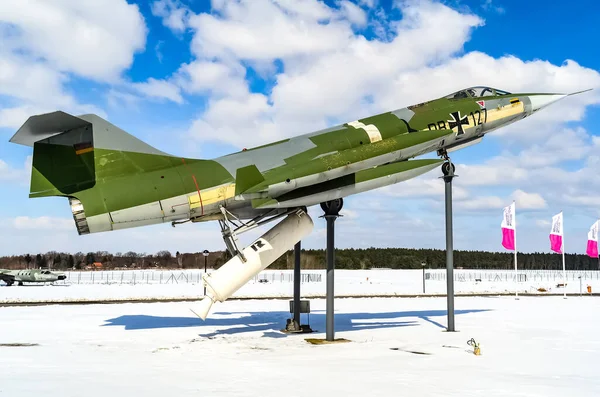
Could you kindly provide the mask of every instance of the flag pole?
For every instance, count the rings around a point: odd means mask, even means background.
[[[563,284],[564,292],[563,290],[564,295],[564,299],[566,299],[566,284],[567,286],[566,280],[565,259],[565,243],[564,222],[564,215],[563,217],[562,212],[561,210],[562,230],[562,235],[563,233],[562,240],[562,255],[563,275]]]
[[[515,200],[513,200],[513,205],[515,206],[515,210],[514,231],[514,256],[515,278],[515,299],[518,300],[518,281],[517,260],[517,240],[516,219],[516,207]]]

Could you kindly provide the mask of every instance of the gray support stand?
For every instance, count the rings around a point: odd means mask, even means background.
[[[291,318],[287,319],[285,328],[282,332],[291,334],[300,333],[309,333],[313,332],[309,324],[300,324],[300,317],[301,313],[310,314],[310,301],[300,299],[301,285],[301,264],[300,260],[301,256],[301,242],[297,242],[294,247],[294,273],[293,300],[290,301],[290,308]]]
[[[447,332],[455,332],[454,299],[454,288],[453,265],[453,236],[452,213],[452,181],[455,176],[454,171],[454,165],[449,161],[442,165],[443,177],[445,184],[445,211],[446,233],[446,266],[447,272],[446,276],[447,282]]]
[[[327,243],[326,254],[327,264],[326,297],[326,341],[334,341],[334,272],[335,266],[334,223],[338,215],[325,215],[327,226]]]
[[[294,248],[295,259],[294,270],[294,306],[293,319],[296,324],[300,325],[300,295],[301,273],[301,261],[300,263],[301,255],[300,257],[301,249],[301,242],[299,241]]]

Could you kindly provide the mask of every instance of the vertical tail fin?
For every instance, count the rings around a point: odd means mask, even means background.
[[[60,111],[30,117],[10,140],[11,142],[33,147],[33,159],[30,192],[30,197],[61,196],[69,196],[74,193],[94,187],[97,179],[96,160],[94,150],[99,148],[150,154],[167,155],[136,138],[98,116],[91,114],[75,116]]]

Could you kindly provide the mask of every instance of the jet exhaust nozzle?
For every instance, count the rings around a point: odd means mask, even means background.
[[[243,250],[247,262],[242,262],[239,256],[235,256],[215,271],[204,276],[202,281],[206,287],[206,295],[200,304],[197,314],[201,319],[205,320],[215,302],[222,302],[226,300],[261,271],[265,269],[299,241],[311,233],[313,226],[313,221],[306,212],[299,210],[289,215]]]

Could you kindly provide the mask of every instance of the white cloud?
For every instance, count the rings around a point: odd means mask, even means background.
[[[184,32],[188,24],[189,19],[192,14],[190,10],[179,1],[175,0],[161,0],[151,3],[151,11],[153,15],[162,18],[163,25],[178,33]]]
[[[17,180],[21,178],[22,170],[17,170],[13,168],[10,167],[4,160],[0,159],[0,181],[8,181]]]
[[[0,94],[6,95],[19,99],[40,102],[38,101],[47,102],[52,98],[59,103],[72,101],[72,98],[62,92],[62,86],[68,79],[66,75],[51,68],[47,65],[42,63],[36,63],[34,59],[3,52],[0,52]]]
[[[582,159],[586,155],[591,152],[592,147],[589,143],[591,138],[583,128],[579,127],[576,129],[564,129],[556,131],[554,130],[548,131],[547,138],[540,143],[534,144],[523,150],[518,155],[518,163],[524,167],[539,167],[553,165],[565,161]],[[568,145],[564,144],[568,141]]]
[[[244,134],[246,139],[239,139],[239,124],[248,125],[245,111],[231,113],[217,126],[208,121],[213,117],[212,106],[221,106],[221,102],[213,101],[204,115],[194,123],[193,136],[199,138],[196,126],[201,125],[221,129],[219,139],[239,147],[265,143],[257,138],[270,136],[274,130],[278,138],[325,127],[327,118],[348,120],[373,113],[379,106],[385,88],[403,70],[408,70],[447,58],[461,49],[472,28],[483,23],[477,16],[463,15],[438,3],[424,2],[417,6],[409,4],[404,7],[405,19],[394,26],[397,36],[392,42],[368,41],[362,36],[354,34],[351,28],[352,22],[343,15],[345,8],[336,9],[320,4],[307,9],[308,2],[278,2],[278,6],[264,0],[259,1],[221,2],[214,6],[219,13],[196,15],[189,20],[196,32],[192,44],[192,51],[200,59],[219,58],[218,75],[239,76],[239,72],[225,73],[223,68],[238,68],[240,59],[258,63],[282,58],[285,71],[276,76],[276,83],[261,113],[255,113],[252,134]],[[235,97],[240,98],[241,79],[232,79]],[[442,21],[449,28],[443,32],[433,27],[436,20]],[[320,18],[330,18],[329,24],[319,24]],[[376,104],[369,104],[367,97],[374,97]],[[197,77],[200,88],[207,84]]]
[[[190,134],[192,138],[202,141],[224,141],[236,146],[243,146],[250,147],[256,144],[278,140],[281,132],[273,124],[269,119],[269,107],[266,96],[259,94],[249,94],[242,98],[224,98],[209,102],[209,107],[201,119],[195,121],[190,128]]]
[[[379,190],[390,196],[397,197],[415,198],[424,197],[430,197],[436,200],[444,200],[445,194],[445,184],[443,180],[436,177],[428,176],[437,171],[432,171],[425,176],[415,178],[396,184],[384,187]],[[452,195],[454,200],[463,200],[469,197],[468,191],[454,183],[453,182]],[[441,172],[437,173],[441,176]]]
[[[108,105],[114,108],[121,108],[125,107],[131,109],[137,109],[137,107],[142,98],[139,96],[113,88],[111,88],[106,94]]]
[[[521,190],[517,190],[512,193],[511,197],[515,200],[516,208],[523,209],[542,209],[547,207],[547,203],[541,195],[537,193],[528,193]]]
[[[104,112],[93,105],[81,104],[71,95],[66,93],[64,86],[68,81],[68,77],[63,73],[54,70],[44,63],[36,63],[35,59],[2,52],[0,49],[0,95],[11,97],[16,105],[10,106],[0,104],[0,127],[19,128],[30,115],[59,110],[77,113],[95,113],[105,117]]]
[[[76,0],[33,0],[29,1],[10,0],[0,2],[0,24],[5,24],[11,27],[10,32],[2,38],[4,46],[19,52],[31,53],[46,60],[53,69],[75,73],[81,76],[101,80],[116,80],[121,72],[132,64],[134,53],[144,49],[146,32],[145,21],[139,10],[137,5],[129,4],[124,0],[108,0],[100,2],[84,2]]]
[[[551,223],[549,220],[541,219],[537,219],[535,222],[538,227],[546,229],[546,228],[549,229],[551,225]]]
[[[489,11],[493,11],[499,14],[503,14],[506,12],[504,8],[500,6],[493,4],[493,0],[484,0],[482,5],[481,5],[484,10]]]
[[[513,184],[525,181],[528,175],[526,169],[519,167],[512,163],[503,160],[502,164],[495,164],[491,161],[483,164],[456,164],[456,173],[460,179],[460,184],[468,186],[502,185],[507,184]]]
[[[29,178],[31,171],[32,159],[32,155],[27,156],[22,168],[17,168],[11,167],[8,163],[1,159],[0,160],[0,182],[16,182],[20,183],[25,186],[29,186]]]
[[[362,27],[367,23],[367,16],[364,10],[363,10],[355,4],[346,0],[341,2],[340,6],[343,14],[346,18],[349,21],[353,24]]]
[[[0,108],[0,128],[10,128],[15,130],[23,124],[31,115],[36,114],[43,113],[43,108],[36,109],[35,107],[29,106],[19,106],[21,107],[4,108]]]
[[[470,199],[461,201],[454,204],[454,207],[460,210],[479,210],[500,209],[506,206],[506,201],[496,196],[481,196]]]
[[[73,219],[69,219],[45,216],[35,217],[23,216],[15,217],[12,222],[13,227],[20,230],[70,230],[75,228]]]
[[[222,62],[212,61],[197,60],[187,64],[182,65],[178,71],[173,76],[172,81],[187,93],[212,95],[212,97],[224,96],[233,97],[242,97],[248,94],[248,89],[244,78],[246,70],[241,64],[237,63],[226,65]]]
[[[57,110],[61,110],[77,114],[94,113],[106,118],[105,112],[94,105],[79,102],[66,87],[72,80],[72,74],[101,81],[117,81],[122,71],[131,65],[134,53],[144,48],[146,31],[143,18],[135,5],[130,5],[123,0],[110,0],[101,4],[73,1],[32,1],[27,2],[17,1],[0,2],[0,39],[3,45],[0,51],[0,95],[8,97],[9,101],[0,104],[0,127],[19,128],[29,116]]]
[[[340,210],[340,215],[341,215],[345,218],[343,219],[352,220],[359,218],[359,213],[356,211],[350,209],[344,208],[343,207],[341,211]]]
[[[279,131],[280,138],[322,127],[334,120],[343,122],[441,96],[463,87],[481,83],[513,91],[550,91],[569,92],[590,87],[600,87],[600,73],[584,68],[572,61],[557,66],[544,61],[525,62],[512,56],[494,58],[482,53],[474,52],[456,57],[473,30],[484,22],[474,15],[460,13],[436,2],[402,3],[403,21],[390,24],[396,36],[389,42],[367,39],[351,32],[350,21],[339,18],[327,25],[318,25],[317,16],[338,16],[341,11],[333,9],[301,19],[305,27],[314,24],[319,32],[319,42],[315,45],[315,37],[293,28],[298,21],[289,21],[289,10],[277,8],[267,1],[220,2],[218,16],[203,14],[193,17],[191,23],[196,32],[192,45],[193,51],[199,58],[220,57],[218,76],[228,75],[224,71],[242,60],[258,62],[278,58],[284,62],[284,71],[276,76],[276,83],[267,100],[268,106],[255,118],[264,122],[255,124],[255,130]],[[539,127],[542,123],[556,123],[555,118],[565,121],[580,121],[587,105],[600,102],[600,94],[585,93],[561,101],[561,112],[541,112],[519,123],[528,123],[526,134],[511,133],[513,137],[533,139],[535,134],[549,134],[547,126]],[[240,140],[238,135],[220,134],[220,139],[240,147],[263,143],[254,139]],[[239,98],[244,83],[238,78],[232,86],[232,96]],[[269,23],[256,27],[258,14],[267,13]],[[469,179],[480,185],[488,179],[501,177],[497,175]],[[234,32],[243,32],[244,40],[233,40]],[[441,21],[449,29],[437,30],[435,21]],[[237,114],[232,114],[227,122],[238,125]],[[205,121],[211,111],[210,107],[200,121]],[[199,79],[199,88],[207,84]],[[489,136],[502,136],[495,131]],[[216,34],[223,31],[229,32],[222,36]],[[574,151],[564,155],[577,156]],[[232,130],[222,125],[223,130]]]
[[[598,196],[596,191],[592,192],[588,192],[587,195],[583,194],[580,192],[576,194],[563,194],[561,197],[562,201],[569,204],[577,206],[592,207],[596,208],[600,207],[600,197]]]
[[[208,58],[213,57],[247,59],[273,59],[283,57],[322,53],[343,48],[349,37],[354,36],[348,22],[333,19],[327,24],[320,24],[319,21],[332,18],[338,12],[319,2],[289,0],[273,2],[268,0],[241,0],[236,2],[222,1],[213,3],[213,14],[204,14],[195,15],[190,18],[190,25],[196,32],[192,44],[192,51],[197,55],[201,54]]]
[[[143,94],[148,97],[154,98],[167,99],[180,104],[184,101],[181,95],[179,87],[172,83],[167,81],[154,79],[155,78],[149,78],[146,82],[140,83],[132,83],[131,87],[135,90]]]

